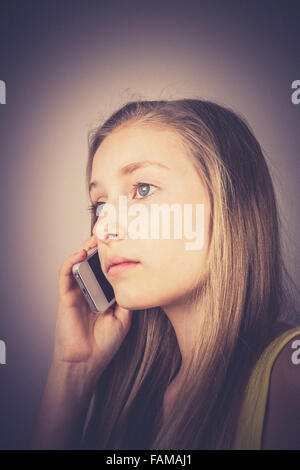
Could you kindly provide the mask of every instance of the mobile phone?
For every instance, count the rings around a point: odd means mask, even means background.
[[[113,289],[111,285],[107,280],[102,270],[100,260],[98,254],[98,247],[95,247],[88,251],[86,259],[73,265],[72,272],[91,310],[96,313],[102,313],[108,309],[115,301],[115,297]]]

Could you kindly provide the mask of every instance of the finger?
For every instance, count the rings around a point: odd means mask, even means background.
[[[94,247],[97,246],[97,239],[95,235],[93,235],[85,241],[82,245],[80,249],[84,249],[88,251],[89,250]]]
[[[84,260],[86,258],[87,254],[86,250],[83,249],[78,252],[68,257],[64,262],[61,267],[59,271],[59,295],[63,295],[71,289],[74,284],[74,277],[72,271],[73,265]]]

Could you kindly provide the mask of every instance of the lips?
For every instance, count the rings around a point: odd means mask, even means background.
[[[105,265],[105,266],[107,274],[111,266],[117,265],[123,263],[138,263],[138,261],[127,258],[116,256],[107,259]]]

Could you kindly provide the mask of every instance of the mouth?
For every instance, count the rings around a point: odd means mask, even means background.
[[[140,262],[132,261],[127,261],[119,263],[113,264],[112,264],[108,267],[107,274],[108,276],[113,277],[118,275],[126,271],[128,271],[134,269],[138,264],[139,266]]]

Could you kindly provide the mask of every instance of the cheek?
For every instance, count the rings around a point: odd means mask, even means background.
[[[182,291],[195,287],[199,279],[201,279],[206,270],[206,251],[204,246],[201,250],[190,251],[185,249],[186,245],[186,240],[155,240],[149,241],[149,245],[145,244],[144,255],[144,266],[145,268],[143,272],[146,285],[151,287],[157,291],[167,289]]]
[[[206,239],[202,249],[192,250],[186,250],[186,243],[192,241],[185,238],[177,240],[172,238],[171,239],[147,240],[143,240],[139,239],[132,241],[132,249],[128,250],[135,255],[141,262],[141,268],[127,277],[120,278],[112,283],[114,288],[117,302],[125,308],[136,309],[150,308],[160,305],[165,305],[174,300],[191,292],[201,281],[204,277],[207,267],[206,256],[208,244]]]

